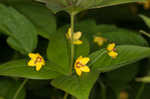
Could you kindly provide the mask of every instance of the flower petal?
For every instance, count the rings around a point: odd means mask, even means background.
[[[70,39],[71,37],[71,28],[69,28],[67,33],[66,34],[67,39]]]
[[[42,67],[42,65],[41,64],[37,64],[36,67],[36,71],[39,71]]]
[[[82,35],[82,32],[77,32],[73,34],[73,39],[75,40],[79,40]]]
[[[31,58],[36,58],[37,56],[37,55],[33,53],[29,53],[28,56]]]
[[[108,51],[112,51],[115,47],[115,43],[112,43],[108,45],[107,48]]]
[[[106,43],[107,39],[104,39],[106,38],[96,36],[95,38],[94,36],[94,42],[98,44],[100,46],[102,46],[105,41]]]
[[[112,52],[108,52],[108,55],[112,57],[112,58],[116,58],[118,55],[118,53],[114,51],[110,51]]]
[[[74,43],[72,44],[78,45],[82,44],[82,41],[81,40],[77,40],[72,42]]]
[[[28,63],[28,66],[33,66],[31,67],[35,66],[34,60],[30,60]]]
[[[88,57],[84,57],[79,61],[84,65],[86,65],[90,60],[90,58]]]
[[[90,72],[90,68],[88,66],[84,66],[80,68],[82,70],[80,71],[86,72]]]
[[[75,69],[78,76],[81,76],[82,72],[79,68],[77,68]]]

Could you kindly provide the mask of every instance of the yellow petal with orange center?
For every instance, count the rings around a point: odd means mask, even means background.
[[[86,72],[90,72],[90,68],[88,66],[84,66],[80,68],[82,70],[80,71]]]
[[[112,52],[108,52],[108,55],[112,57],[112,58],[116,58],[118,55],[118,53],[114,51],[110,51]]]
[[[116,46],[115,43],[112,43],[108,45],[107,48],[108,51],[113,51],[113,50],[115,47]]]

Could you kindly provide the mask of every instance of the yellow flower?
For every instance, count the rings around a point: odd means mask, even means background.
[[[75,70],[76,70],[77,75],[81,76],[82,72],[90,72],[90,68],[86,65],[90,60],[88,57],[84,57],[80,56],[81,57],[78,57],[74,65]]]
[[[116,58],[118,55],[118,53],[114,51],[110,51],[109,53],[108,51],[108,55],[112,57],[112,58]]]
[[[107,48],[108,51],[113,51],[114,50],[116,45],[114,44],[116,43],[112,43],[108,45]]]
[[[127,92],[123,91],[121,91],[120,94],[119,98],[120,97],[119,99],[128,99],[129,97]]]
[[[112,43],[107,46],[108,54],[110,56],[113,58],[115,58],[119,55],[118,54],[115,50],[116,50],[115,47],[116,46],[115,43]]]
[[[80,39],[82,35],[82,32],[75,32],[73,35],[73,44],[79,45],[82,44],[82,41],[78,39]],[[67,39],[71,39],[71,28],[69,28],[67,34],[66,35]]]
[[[102,37],[96,36],[94,38],[94,42],[98,44],[100,46],[102,46],[104,43],[105,42],[108,40]]]
[[[36,67],[36,71],[39,71],[42,67],[43,66],[45,65],[45,61],[42,56],[38,53],[33,54],[35,53],[29,53],[29,55],[28,56],[32,59],[28,62],[28,66],[34,67],[35,66]]]

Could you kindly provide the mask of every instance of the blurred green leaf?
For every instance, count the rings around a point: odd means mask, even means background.
[[[107,72],[106,75],[107,84],[110,86],[111,86],[112,89],[117,93],[118,93],[123,90],[123,89],[127,87],[126,85],[127,85],[132,79],[133,81],[136,76],[138,72],[138,68],[139,64],[135,63],[134,64],[130,64],[126,66],[110,72]]]
[[[113,42],[117,44],[118,45],[133,45],[148,46],[148,42],[139,34],[141,33],[136,32],[131,30],[125,29],[120,28],[114,25],[105,25],[107,24],[96,25],[96,22],[92,20],[88,19],[90,20],[85,20],[81,22],[76,24],[76,30],[78,31],[82,31],[85,36],[86,34],[86,36],[88,39],[91,45],[94,46],[97,44],[93,42],[94,35],[95,36],[99,36],[103,37],[107,39],[108,43],[111,42]],[[89,26],[90,24],[90,28]]]
[[[51,34],[56,32],[56,20],[54,16],[49,9],[48,9],[42,5],[40,4],[34,3],[30,3],[31,2],[27,3],[18,3],[11,5],[14,7],[19,11],[31,21],[35,26],[38,32],[38,34],[48,39],[49,39],[50,35]]]
[[[1,98],[0,99],[12,99],[12,97],[13,97],[20,86],[21,82],[20,84],[20,81],[16,81],[9,79],[1,79],[0,84],[0,89],[1,89],[0,93],[0,97],[3,97]],[[25,88],[23,88],[18,95],[16,99],[25,99],[25,93],[26,95],[25,91]]]
[[[90,55],[91,61],[90,65],[92,65],[92,68],[95,69],[96,69],[102,72],[105,72],[119,68],[128,64],[130,64],[142,59],[150,56],[150,48],[146,47],[135,46],[131,45],[121,45],[123,46],[118,46],[116,49],[116,50],[118,54],[117,58],[116,59],[112,59],[109,55],[108,57],[107,51],[103,49],[98,51],[94,52]]]
[[[144,46],[148,46],[148,45],[147,41],[138,33],[130,30],[114,27],[116,26],[106,25],[100,25],[98,26],[97,27],[97,32],[96,34],[105,38],[110,42],[114,42],[118,45],[126,45],[124,44],[128,45],[126,44],[131,45],[137,45]]]
[[[64,76],[57,78],[53,80],[52,80],[51,84],[55,87],[60,89],[74,96],[78,99],[88,99],[88,98],[90,91],[97,79],[99,74],[100,73],[96,71],[92,71],[88,73],[84,73],[81,77],[77,77],[76,75],[72,76]]]
[[[27,61],[23,60],[14,60],[16,61],[11,61],[0,65],[0,75],[3,76],[7,76],[18,77],[22,77],[32,79],[51,79],[55,78],[59,76],[61,76],[61,74],[57,72],[56,73],[54,69],[53,71],[50,67],[55,64],[53,64],[49,62],[47,62],[45,66],[39,71],[37,71],[36,72],[35,67],[31,67],[27,66]]]
[[[136,78],[136,81],[140,82],[149,83],[150,83],[150,76],[144,76],[146,77]]]
[[[8,42],[9,45],[10,43],[10,46],[18,51],[19,51],[24,54],[26,54],[33,51],[34,48],[35,50],[37,43],[37,35],[35,27],[34,27],[30,21],[29,21],[22,15],[14,9],[11,7],[7,7],[1,4],[0,5],[0,30],[2,30],[5,35],[6,33],[9,37]],[[11,41],[13,42],[10,42]]]
[[[148,27],[150,28],[150,18],[144,15],[139,15],[143,20]]]

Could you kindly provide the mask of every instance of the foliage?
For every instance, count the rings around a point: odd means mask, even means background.
[[[1,78],[0,85],[1,90],[0,93],[0,99],[23,99],[27,98],[50,99],[113,99],[122,99],[122,94],[126,96],[126,99],[147,99],[141,97],[149,97],[149,95],[145,94],[149,88],[144,83],[149,83],[150,81],[148,64],[149,66],[149,58],[150,54],[149,39],[150,18],[146,14],[150,15],[138,4],[143,4],[144,0],[34,0],[36,1],[28,0],[2,0],[0,3],[0,53],[0,74]],[[103,16],[106,20],[102,20],[99,16],[101,11],[110,13],[105,9],[116,9],[113,11],[113,15],[105,16],[104,12]],[[128,19],[122,15],[119,15],[118,11],[122,11],[124,7],[127,12]],[[112,24],[108,23],[107,17],[112,20]],[[35,66],[40,67],[40,70],[36,71]],[[29,62],[29,57],[35,57]],[[117,19],[110,18],[117,15]],[[75,44],[74,41],[81,41]],[[135,17],[134,22],[131,18]],[[118,6],[119,10],[114,8]],[[92,16],[89,18],[86,16],[88,15]],[[141,8],[141,12],[137,9]],[[133,13],[131,17],[129,13]],[[98,40],[94,40],[97,36]],[[142,84],[140,87],[137,85]],[[120,20],[122,17],[124,20]]]

